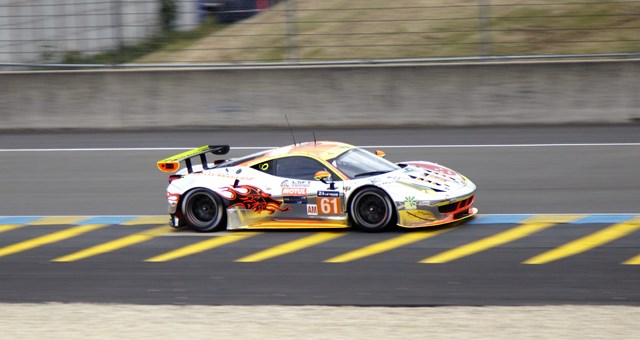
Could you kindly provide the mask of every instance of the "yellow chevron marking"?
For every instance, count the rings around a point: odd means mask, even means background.
[[[44,217],[34,221],[27,224],[29,225],[72,225],[89,218],[85,216],[51,216],[49,217]]]
[[[0,249],[0,257],[20,252],[45,245],[57,242],[83,234],[106,226],[103,224],[97,224],[93,225],[86,225],[74,227],[49,234],[25,241],[1,248]]]
[[[198,253],[221,246],[239,241],[252,236],[260,234],[261,233],[243,233],[237,232],[228,235],[213,237],[213,238],[170,251],[145,260],[147,262],[164,262],[187,256]]]
[[[422,240],[433,237],[444,232],[446,230],[437,230],[433,231],[429,231],[413,232],[384,241],[372,244],[368,246],[351,251],[323,261],[329,263],[342,263],[357,260],[366,257],[381,253]]]
[[[170,231],[173,228],[166,226],[150,229],[145,231],[127,236],[108,242],[97,245],[71,254],[51,260],[54,262],[70,262],[94,256],[116,250],[139,243],[147,241]]]
[[[640,254],[624,262],[623,263],[623,264],[628,265],[640,265]]]
[[[132,226],[133,225],[168,225],[170,221],[169,220],[169,216],[163,216],[165,215],[161,216],[145,216],[136,218],[126,222],[121,223],[120,225]]]
[[[10,224],[6,225],[0,225],[0,233],[5,232],[23,227],[24,227],[24,225],[16,224]]]
[[[522,222],[522,225],[508,230],[504,232],[478,240],[444,252],[435,255],[420,261],[420,263],[425,263],[432,264],[449,262],[461,258],[498,246],[520,239],[553,226],[559,223],[565,223],[573,221],[583,217],[583,215],[546,215],[544,216],[534,216]]]
[[[276,246],[247,256],[236,260],[235,262],[257,262],[297,251],[301,249],[325,242],[345,235],[344,233],[332,232],[319,232],[310,236],[299,239]]]
[[[542,264],[551,262],[583,252],[620,238],[637,230],[640,229],[640,217],[626,222],[615,224],[599,231],[563,245],[557,248],[548,251],[533,257],[523,262],[525,264]]]

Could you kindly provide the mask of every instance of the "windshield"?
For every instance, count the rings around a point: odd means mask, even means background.
[[[400,169],[400,167],[378,156],[359,148],[354,148],[329,161],[334,166],[350,178],[358,178],[376,175]]]

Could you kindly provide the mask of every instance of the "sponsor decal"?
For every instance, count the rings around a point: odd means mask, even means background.
[[[282,195],[285,196],[306,196],[307,194],[307,188],[286,187],[285,187],[282,190]]]
[[[284,196],[283,198],[283,202],[289,204],[306,204],[307,202],[307,197],[305,196]]]
[[[416,167],[425,169],[436,172],[442,174],[454,177],[457,177],[458,173],[453,170],[440,165],[435,163],[423,162],[406,162],[405,164],[411,165]],[[408,171],[412,170],[409,168],[404,168]]]
[[[430,201],[420,201],[418,205],[418,206],[423,207],[427,207],[431,206],[432,202]]]
[[[450,176],[454,176],[454,177],[458,175],[455,171],[448,168],[443,167],[438,165],[436,165],[431,168],[431,169],[436,172],[442,174],[444,174]]]
[[[309,204],[308,206],[307,204],[307,215],[315,216],[318,215],[318,210],[317,205],[313,204]]]
[[[405,197],[404,204],[405,209],[415,209],[417,205],[417,202],[414,196],[407,196],[409,197]]]
[[[327,191],[319,190],[317,193],[317,206],[319,209],[319,213],[325,215],[337,215],[341,214],[341,204],[340,195],[338,191]]]
[[[250,185],[240,185],[236,187],[227,187],[222,190],[230,195],[227,197],[222,197],[231,203],[228,208],[232,208],[237,207],[243,209],[251,210],[258,214],[267,211],[270,215],[277,211],[283,212],[291,209],[291,207],[280,208],[284,202],[275,199],[271,197],[271,194],[265,192],[261,189]]]
[[[370,180],[372,183],[380,186],[381,185],[385,185],[392,184],[398,181],[400,178],[396,176],[386,176],[388,177],[378,178],[374,178]]]
[[[319,190],[317,193],[317,197],[329,197],[336,198],[340,197],[339,192],[337,191],[327,191]]]
[[[291,180],[287,179],[287,180],[282,181],[280,186],[284,188],[289,187],[302,187],[307,188],[311,186],[311,181],[303,180]]]
[[[307,204],[307,188],[293,187],[282,187],[282,194],[284,203],[293,204]]]

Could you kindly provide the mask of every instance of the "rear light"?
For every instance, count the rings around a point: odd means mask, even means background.
[[[182,176],[180,175],[170,175],[168,181],[170,183],[174,181],[175,180],[182,178]]]
[[[167,199],[170,205],[172,206],[176,206],[180,199],[180,194],[174,193],[167,193]]]

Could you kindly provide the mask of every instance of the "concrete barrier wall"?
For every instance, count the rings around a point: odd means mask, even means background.
[[[91,128],[156,128],[175,127],[284,126],[284,114],[296,126],[370,126],[511,124],[622,123],[640,120],[640,61],[602,61],[598,62],[580,62],[418,65],[216,69],[126,70],[0,73],[0,124],[2,129]]]

